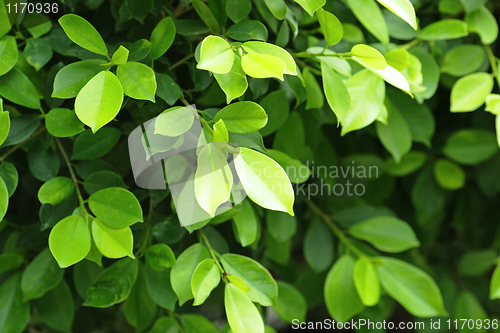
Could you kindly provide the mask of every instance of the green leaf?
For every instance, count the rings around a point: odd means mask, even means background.
[[[137,222],[143,222],[143,218],[142,209],[138,200],[131,192],[125,189],[116,187],[101,190],[91,195],[88,200],[90,209],[101,222],[112,228],[125,228]]]
[[[153,0],[128,0],[124,1],[124,5],[125,5],[125,3],[129,13],[138,21],[142,24],[144,22],[144,18],[151,12],[154,2]]]
[[[264,42],[267,41],[268,36],[268,32],[266,27],[261,22],[254,20],[246,20],[238,23],[230,27],[227,32],[228,37],[240,41],[259,40]]]
[[[475,277],[483,275],[489,272],[494,265],[497,261],[498,254],[496,250],[492,249],[485,249],[483,250],[475,250],[467,252],[460,260],[458,267],[461,275],[469,277]]]
[[[393,158],[387,159],[385,169],[388,174],[392,176],[399,177],[407,176],[422,167],[427,160],[427,154],[423,152],[417,151],[412,151],[407,154],[403,156],[398,164]]]
[[[280,59],[286,63],[286,67],[283,74],[293,75],[297,75],[297,71],[295,62],[293,58],[287,51],[280,47],[272,44],[256,41],[251,41],[243,44],[242,46],[245,51],[249,54],[255,54],[253,53],[263,54],[275,57]]]
[[[0,96],[16,104],[33,109],[39,109],[40,105],[40,102],[37,90],[30,79],[22,72],[18,68],[14,68],[6,74],[2,76],[2,80],[0,80]]]
[[[81,121],[92,129],[94,133],[102,127],[114,119],[120,110],[123,99],[123,89],[120,82],[116,76],[109,71],[102,71],[91,79],[81,90],[78,94],[75,101],[75,110],[76,114]]]
[[[133,287],[123,306],[123,311],[126,319],[131,325],[135,327],[138,332],[142,332],[150,326],[156,317],[157,311],[157,306],[153,301],[148,292],[145,270],[143,265],[139,265],[139,269],[136,281]]]
[[[215,327],[213,323],[206,318],[200,315],[194,314],[185,314],[181,316],[181,322],[186,332],[193,333],[220,333],[219,329]],[[176,331],[171,333],[178,332]]]
[[[282,81],[284,80],[283,75],[285,71],[286,67],[286,63],[279,58],[269,55],[265,54],[253,53],[248,53],[250,54],[243,55],[241,63],[242,68],[244,72],[248,75],[252,77],[259,78],[277,78]]]
[[[36,256],[25,269],[22,275],[21,284],[21,288],[23,296],[23,302],[39,298],[57,286],[63,278],[64,270],[58,267],[58,265],[48,248],[46,248]]]
[[[57,205],[69,197],[73,193],[74,189],[74,185],[73,181],[69,178],[65,177],[56,177],[48,181],[41,186],[38,193],[38,197],[39,201],[43,204],[49,203],[53,205]]]
[[[214,134],[212,139],[214,143],[227,143],[229,140],[229,134],[223,120],[221,119],[215,123],[213,127],[214,131]]]
[[[82,305],[100,308],[106,308],[124,301],[129,295],[138,275],[138,265],[139,261],[129,258],[125,258],[115,262],[103,271],[102,272],[87,290],[87,299]]]
[[[20,255],[15,253],[3,253],[5,254],[0,254],[0,274],[14,270],[18,268],[23,264],[24,260],[23,256]]]
[[[315,12],[326,4],[326,0],[293,0],[296,2],[311,16],[313,16]]]
[[[350,110],[351,102],[350,96],[344,83],[337,73],[329,66],[323,62],[321,64],[321,69],[323,81],[323,87],[327,101],[330,107],[335,114],[337,118],[338,122],[340,122]]]
[[[92,52],[106,56],[108,56],[107,48],[99,32],[85,19],[75,14],[66,14],[58,20],[60,24],[69,38],[78,45]]]
[[[3,162],[0,166],[0,177],[4,182],[7,189],[8,195],[8,197],[12,196],[15,191],[17,187],[19,178],[17,170],[11,163],[7,162]]]
[[[91,195],[103,189],[111,187],[120,187],[125,188],[127,187],[124,183],[121,177],[113,171],[104,170],[102,171],[98,171],[93,173],[89,176],[84,179],[83,185],[88,194]]]
[[[484,6],[480,6],[479,8],[471,12],[468,12],[465,17],[465,22],[467,23],[467,27],[470,32],[474,32],[479,34],[482,43],[486,45],[492,44],[496,40],[498,36],[498,24],[493,14]]]
[[[488,0],[459,0],[460,3],[467,13],[471,12],[484,5],[487,1]]]
[[[69,109],[61,108],[55,108],[48,113],[45,118],[45,123],[47,130],[52,136],[59,137],[68,137],[76,135],[84,131],[84,125],[77,117],[74,111]]]
[[[327,275],[324,287],[324,296],[326,305],[329,313],[335,321],[345,322],[363,310],[364,306],[357,292],[354,282],[353,276],[355,261],[350,255],[342,255],[333,266]]]
[[[491,279],[490,288],[490,300],[498,299],[500,296],[500,266],[497,265],[494,271]]]
[[[474,111],[484,104],[486,97],[492,92],[494,81],[490,74],[481,72],[482,73],[476,73],[470,74],[459,79],[453,86],[450,99],[451,107],[451,112],[467,112]]]
[[[329,229],[324,224],[322,221],[315,219],[308,229],[305,235],[303,248],[305,260],[313,270],[318,273],[324,271],[331,266],[333,261],[334,247],[334,240]]]
[[[216,122],[222,119],[228,131],[242,134],[254,132],[264,127],[267,123],[267,115],[263,108],[257,103],[249,101],[245,101],[241,102],[236,102],[225,107],[216,114],[214,118]]]
[[[235,23],[237,23],[242,20],[249,15],[252,8],[252,4],[250,0],[226,0],[225,9],[228,17]]]
[[[219,31],[219,23],[210,9],[203,1],[199,0],[192,0],[192,3],[196,11],[202,20],[209,28],[212,33],[218,33]]]
[[[484,61],[486,56],[484,48],[478,45],[467,44],[465,45],[459,45],[453,48],[444,55],[441,67],[441,72],[460,77],[461,76],[474,72],[480,68]]]
[[[264,0],[264,1],[268,8],[274,16],[275,17],[279,20],[283,20],[286,16],[287,12],[287,8],[286,4],[284,0]]]
[[[455,310],[454,317],[459,318],[458,322],[464,322],[459,319],[467,319],[467,323],[472,322],[470,323],[488,322],[489,317],[479,301],[471,291],[464,290],[457,296],[455,306]],[[488,327],[486,325],[482,326],[472,326],[476,329],[470,329],[468,325],[458,325],[458,332],[464,332],[470,331],[482,333],[485,333],[489,331],[484,327]]]
[[[66,268],[84,259],[91,249],[91,237],[89,229],[83,218],[77,215],[73,215],[67,217],[56,224],[49,236],[49,247],[54,257],[61,268]]]
[[[415,11],[412,4],[409,0],[376,0],[380,3],[385,7],[405,21],[414,29],[417,30],[418,26],[416,20]]]
[[[339,19],[333,14],[320,8],[316,13],[319,22],[324,36],[326,41],[327,45],[334,45],[340,42],[343,36],[343,28],[341,23]]]
[[[446,156],[464,165],[474,165],[485,161],[489,159],[498,152],[498,145],[494,135],[488,131],[477,129],[465,129],[454,132],[446,142],[443,152]]]
[[[0,146],[5,142],[8,136],[10,129],[10,120],[9,113],[10,112],[1,110],[1,105],[0,107]],[[3,102],[0,98],[0,104]]]
[[[455,190],[461,188],[465,185],[465,180],[466,176],[464,170],[460,166],[445,159],[438,159],[434,165],[434,175],[438,184],[445,189],[451,190]]]
[[[417,33],[418,38],[426,41],[447,40],[460,38],[468,35],[467,24],[463,21],[456,19],[445,19],[440,21],[432,23],[421,30]]]
[[[268,121],[266,125],[260,130],[261,136],[266,136],[272,133],[281,127],[286,121],[290,111],[290,107],[287,98],[285,90],[279,90],[270,93],[263,98],[260,102],[260,104],[267,114],[268,116]]]
[[[366,127],[374,121],[385,107],[382,99],[385,94],[385,87],[382,80],[376,75],[367,70],[356,73],[345,83],[351,98],[351,108],[346,116],[341,120],[342,130],[341,135],[345,135],[346,133]]]
[[[195,116],[190,108],[182,107],[173,107],[162,112],[157,118],[156,117],[154,134],[160,134],[164,136],[171,137],[177,137],[183,134],[189,130],[193,125]]]
[[[177,259],[177,262],[171,271],[170,278],[173,290],[177,295],[179,299],[179,305],[182,306],[185,302],[194,297],[191,287],[191,281],[193,274],[199,263],[211,257],[205,247],[199,243],[196,243],[182,252]]]
[[[107,127],[96,133],[92,133],[92,131],[88,130],[78,136],[75,141],[73,148],[73,154],[71,158],[73,160],[92,160],[103,156],[112,150],[112,149],[119,141],[121,133],[117,128],[111,127]]]
[[[384,290],[397,301],[412,315],[425,318],[439,316],[447,314],[443,304],[443,300],[439,289],[436,284],[429,275],[420,269],[403,261],[397,259],[385,257],[380,257],[381,265],[377,267],[377,272]]]
[[[156,320],[155,324],[153,326],[148,332],[149,333],[166,333],[164,332],[173,333],[178,333],[180,332],[178,327],[174,318],[170,317],[160,317],[160,318]]]
[[[285,242],[289,240],[293,237],[296,232],[297,228],[297,223],[296,218],[285,213],[281,212],[273,211],[270,210],[266,212],[266,222],[267,228],[271,236],[276,240],[281,243]]]
[[[322,109],[324,102],[324,96],[322,90],[317,81],[315,77],[307,67],[302,73],[306,91],[306,110],[313,109]]]
[[[307,166],[303,164],[297,159],[292,158],[286,154],[278,150],[270,149],[267,152],[268,156],[274,160],[284,169],[292,183],[302,183],[306,181],[311,174],[311,170]]]
[[[278,294],[278,288],[276,282],[266,268],[256,261],[250,258],[240,255],[227,253],[221,256],[221,261],[227,274],[239,277],[250,289],[246,295],[251,301],[259,303],[264,306],[272,306],[276,301]]]
[[[273,143],[273,148],[288,155],[293,158],[300,159],[305,148],[305,140],[306,142],[304,126],[302,119],[298,112],[295,111],[290,114],[288,118],[281,128],[276,133]],[[292,169],[287,171],[292,172]]]
[[[149,247],[145,250],[146,261],[150,267],[157,271],[162,271],[166,268],[171,268],[175,266],[176,262],[175,256],[173,252],[169,246],[165,244],[156,244]]]
[[[264,323],[260,313],[247,295],[246,295],[237,287],[230,283],[227,283],[225,287],[224,303],[229,324],[233,332],[260,333],[264,333]]]
[[[268,209],[286,212],[293,216],[294,193],[289,179],[282,167],[270,158],[262,154],[247,148],[240,148],[240,154],[235,157],[234,162],[235,167],[240,180],[249,198],[256,203],[261,206]],[[263,174],[263,170],[268,171]]]
[[[0,7],[0,37],[4,36],[4,35],[10,31],[11,27],[11,22],[5,6],[2,4]],[[24,324],[21,329],[24,328]]]
[[[17,62],[18,56],[18,50],[16,41],[13,36],[6,36],[0,39],[0,76],[5,74],[11,70]]]
[[[410,129],[407,122],[403,116],[399,112],[397,108],[391,109],[386,125],[380,122],[376,122],[376,129],[378,137],[384,146],[392,155],[396,163],[400,162],[402,157],[410,151],[412,146],[412,139]]]
[[[354,269],[354,281],[356,289],[362,301],[365,306],[373,306],[379,303],[380,295],[380,285],[376,270],[373,264],[369,258],[365,257],[360,257],[356,262]]]
[[[195,299],[193,305],[195,306],[203,304],[209,296],[211,292],[220,282],[221,278],[221,274],[213,259],[206,259],[199,263],[194,272],[191,281],[191,289]]]
[[[362,63],[367,66],[377,70],[381,70],[386,69],[387,63],[383,55],[379,51],[374,48],[367,45],[362,44],[358,44],[352,47],[351,52],[352,56],[354,57]]]
[[[197,160],[198,164],[195,175],[194,182],[196,199],[201,208],[209,214],[213,218],[218,207],[225,202],[229,200],[231,193],[231,189],[233,182],[232,172],[227,162],[227,158],[223,151],[219,149],[213,144],[208,144],[200,152]]]
[[[104,224],[96,218],[92,223],[92,235],[96,246],[103,255],[109,258],[120,258],[128,256],[134,259],[133,250],[133,234],[129,227],[119,228],[121,229],[111,228]]]
[[[0,284],[0,321],[2,324],[2,330],[5,332],[22,332],[27,324],[30,316],[30,304],[23,301],[21,290],[19,286],[20,284],[20,273],[11,276]],[[0,30],[2,27],[4,18],[1,17],[3,5],[0,8]],[[10,27],[8,19],[6,24]]]
[[[29,38],[26,42],[26,46],[23,52],[23,54],[27,62],[34,67],[37,72],[45,65],[49,62],[53,54],[52,49],[48,41],[41,39]]]
[[[73,266],[73,280],[75,288],[79,296],[83,299],[87,299],[87,290],[92,284],[104,269],[97,264],[89,260],[85,260]]]
[[[112,64],[117,65],[123,65],[127,63],[128,58],[129,54],[129,50],[122,45],[120,45],[120,46],[114,53],[111,60]]]
[[[241,66],[241,59],[239,56],[235,56],[232,68],[228,73],[224,74],[219,74],[215,73],[214,76],[218,83],[220,87],[226,95],[226,103],[228,104],[234,99],[242,96],[246,92],[248,85],[246,74],[243,70]]]
[[[162,19],[156,26],[153,30],[151,36],[151,48],[150,55],[152,60],[156,60],[166,53],[172,44],[175,38],[176,32],[176,28],[171,16]]]
[[[276,284],[278,284],[278,297],[276,303],[273,308],[281,319],[286,322],[291,324],[293,321],[298,319],[301,322],[305,321],[307,309],[307,305],[306,300],[300,291],[296,289],[293,285],[280,281]]]
[[[60,166],[60,161],[58,157],[56,152],[44,141],[39,140],[32,143],[28,151],[28,163],[30,171],[35,178],[43,181],[47,181],[55,177],[58,173]]]
[[[250,245],[255,242],[257,238],[257,234],[260,230],[259,226],[260,222],[257,217],[249,201],[247,200],[243,200],[241,208],[238,213],[233,216],[237,231],[239,241],[243,247]]]
[[[72,63],[62,68],[56,75],[54,82],[54,88],[51,96],[56,98],[67,99],[76,97],[78,94],[89,81],[104,69],[102,65],[107,63],[106,61],[99,59],[90,59]]]
[[[166,269],[162,271],[157,271],[150,267],[150,265],[146,265],[146,272],[147,286],[149,294],[155,303],[162,307],[171,311],[175,311],[175,305],[177,302],[177,296],[173,290],[170,281],[171,269]],[[182,230],[177,225],[176,228]]]
[[[366,29],[382,43],[385,44],[389,44],[389,34],[387,24],[378,5],[372,0],[346,0],[349,6],[353,13],[356,17]]]
[[[149,67],[141,63],[133,62],[129,62],[118,67],[117,72],[117,77],[119,80],[123,89],[124,94],[135,99],[148,100],[154,103],[157,85],[154,71]]]
[[[500,95],[496,94],[491,94],[486,97],[486,104],[485,111],[487,111],[495,115],[499,115],[500,113]],[[1,118],[1,114],[0,112],[0,116]]]
[[[196,68],[209,71],[219,74],[225,74],[229,72],[233,66],[235,55],[231,48],[230,44],[222,38],[217,36],[208,36],[202,41],[200,49],[200,59]]]
[[[182,91],[178,84],[169,76],[165,74],[156,74],[157,88],[156,94],[162,99],[170,105],[174,105],[175,103],[181,95]]]
[[[73,296],[67,283],[63,280],[58,286],[50,291],[41,298],[34,301],[33,305],[36,310],[37,315],[41,320],[44,323],[48,326],[56,330],[64,332],[69,332],[73,323],[75,313]]]
[[[412,248],[420,246],[420,243],[416,237],[414,232],[410,226],[405,222],[397,218],[390,216],[378,216],[354,225],[348,231],[355,237],[369,242],[376,248],[382,251],[393,253],[402,252]]]
[[[386,59],[387,65],[388,65],[394,68],[399,71],[401,71],[405,69],[409,64],[409,54],[407,50],[402,48],[398,49],[396,49],[388,52],[384,54],[384,58]]]

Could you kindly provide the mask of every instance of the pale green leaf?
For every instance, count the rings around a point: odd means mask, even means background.
[[[417,30],[418,27],[416,19],[415,11],[412,4],[409,0],[376,0],[380,3],[385,7],[405,21],[414,29]]]
[[[387,24],[382,13],[382,12],[377,4],[374,0],[347,0],[348,5],[353,12],[356,17],[366,29],[378,39],[381,43],[385,44],[389,44],[389,34]]]
[[[123,65],[127,63],[128,58],[129,54],[129,50],[122,45],[120,45],[120,46],[115,52],[112,57],[111,62],[115,65]]]
[[[351,101],[349,93],[343,81],[338,75],[330,66],[323,62],[321,64],[321,69],[323,81],[323,87],[327,101],[330,107],[335,114],[339,123],[341,121],[349,111],[351,106]]]
[[[264,323],[260,313],[250,299],[238,288],[230,283],[227,283],[225,287],[224,303],[229,324],[233,332],[258,333],[264,333]]]
[[[485,6],[482,6],[477,9],[473,11],[466,14],[465,21],[470,32],[474,32],[479,34],[482,43],[486,45],[492,44],[496,40],[498,36],[498,25],[497,21],[495,17]]]
[[[486,54],[484,48],[478,45],[467,44],[465,45],[458,45],[447,52],[443,58],[441,66],[441,72],[456,76],[462,76],[473,72],[479,69],[485,60]]]
[[[264,109],[257,103],[250,101],[244,101],[231,104],[225,107],[215,115],[214,120],[215,121],[223,120],[226,127],[229,132],[239,133],[243,134],[248,133],[252,133],[264,127],[267,123],[268,117]]]
[[[133,235],[131,229],[128,227],[117,229],[108,227],[97,219],[94,219],[92,223],[92,235],[95,243],[99,251],[105,256],[109,258],[120,258],[128,256],[134,259],[133,250]]]
[[[450,100],[451,106],[450,108],[451,112],[467,112],[474,111],[480,107],[485,102],[486,98],[492,91],[494,83],[493,77],[487,73],[482,72],[470,74],[459,79],[452,88]]]
[[[238,176],[249,198],[256,203],[264,208],[286,212],[293,216],[294,193],[289,179],[282,167],[272,159],[262,154],[247,148],[240,148],[240,154],[235,157],[234,162]],[[267,170],[264,174],[263,170]]]
[[[195,306],[203,304],[210,294],[213,289],[220,283],[221,278],[221,274],[213,259],[206,259],[199,263],[194,272],[191,281],[191,289],[195,299],[193,305]]]
[[[384,54],[384,58],[386,59],[387,65],[391,66],[392,67],[398,71],[402,71],[403,70],[408,66],[409,62],[409,54],[407,50],[403,48],[399,48],[388,52]]]
[[[142,209],[139,202],[133,193],[123,188],[115,187],[111,187],[109,188],[103,189],[91,195],[88,200],[89,206],[91,210],[100,221],[111,228],[125,228],[137,222],[143,222],[143,218]]]
[[[81,90],[75,100],[75,111],[79,119],[85,124],[90,127],[94,133],[115,118],[121,107],[123,99],[123,90],[119,80],[114,74],[108,71],[102,71],[91,79]]]
[[[464,170],[460,166],[445,159],[438,159],[434,165],[434,174],[437,182],[442,188],[450,190],[455,190],[461,188],[465,185],[465,181],[466,177]]]
[[[52,253],[61,268],[66,268],[84,259],[91,249],[91,237],[89,229],[83,218],[77,215],[71,215],[58,222],[52,230],[49,236],[49,246]]]
[[[500,113],[500,95],[496,94],[491,94],[486,97],[486,104],[485,111],[487,111],[495,115],[499,115]],[[0,116],[1,118],[1,113]]]
[[[193,125],[195,116],[190,108],[184,107],[173,107],[168,109],[163,112],[156,118],[155,125],[154,134],[160,134],[164,136],[171,137],[177,137],[183,134],[189,130]]]
[[[352,56],[361,63],[366,66],[377,70],[381,70],[386,69],[387,63],[383,55],[379,51],[374,48],[364,44],[358,44],[352,47],[351,52]]]
[[[17,62],[18,56],[18,49],[17,45],[16,40],[13,36],[6,36],[0,39],[0,76],[5,74],[11,70]]]
[[[379,301],[380,297],[380,285],[378,277],[374,266],[370,259],[366,257],[360,257],[356,262],[354,268],[354,283],[359,296],[365,306],[372,306],[376,305]]]
[[[243,44],[242,46],[245,51],[250,54],[257,53],[269,55],[280,59],[285,62],[286,68],[283,74],[293,75],[297,75],[297,70],[295,62],[293,58],[287,51],[280,47],[272,44],[263,42],[255,41],[251,41]]]
[[[436,22],[432,23],[421,30],[417,34],[418,38],[424,40],[428,41],[443,40],[455,39],[468,36],[467,25],[464,21],[456,19],[446,19]]]
[[[229,43],[221,37],[215,36],[208,36],[202,42],[200,50],[200,59],[196,68],[219,74],[226,74],[231,70],[234,61],[235,55]]]
[[[123,91],[126,95],[135,99],[148,100],[154,103],[157,85],[154,71],[148,66],[141,63],[133,62],[129,62],[118,67],[117,72],[117,76],[123,88]]]
[[[39,201],[43,204],[49,203],[53,205],[57,205],[69,197],[73,193],[74,189],[74,185],[73,181],[69,178],[65,177],[55,177],[48,181],[43,184],[40,188],[38,192],[38,197]]]
[[[293,0],[296,2],[311,16],[313,16],[315,12],[326,4],[326,0]]]
[[[241,62],[242,70],[248,75],[252,77],[259,78],[277,78],[282,81],[284,80],[283,75],[287,66],[285,62],[279,58],[270,55],[264,54],[254,53],[250,53],[243,56]]]
[[[287,12],[287,8],[286,4],[284,0],[264,0],[264,1],[271,12],[278,20],[283,20],[285,17]]]
[[[246,74],[243,70],[241,64],[241,59],[239,56],[235,56],[233,65],[231,69],[228,73],[224,74],[219,74],[215,73],[214,76],[218,83],[220,87],[226,95],[226,103],[228,104],[234,99],[242,96],[246,92],[248,85]]]
[[[343,36],[343,28],[341,23],[339,19],[333,14],[321,8],[317,10],[316,14],[326,41],[327,45],[334,45],[340,42]]]

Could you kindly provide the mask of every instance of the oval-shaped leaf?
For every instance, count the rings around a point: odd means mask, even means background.
[[[0,285],[0,310],[0,321],[2,324],[2,330],[6,332],[22,332],[27,324],[30,316],[30,306],[29,302],[24,302],[21,291],[20,284],[21,275],[19,273],[11,276]],[[9,19],[6,20],[10,30]],[[0,25],[0,29],[2,28],[3,22]],[[0,11],[0,18],[2,19]]]
[[[380,3],[385,7],[405,21],[414,29],[417,30],[418,26],[417,25],[415,11],[412,4],[409,0],[376,0]]]
[[[157,87],[155,73],[150,67],[138,62],[129,62],[125,64],[118,66],[117,73],[117,77],[119,80],[123,89],[124,94],[135,99],[148,100],[154,103],[155,101],[155,96]]]
[[[465,180],[466,176],[464,170],[460,166],[445,159],[439,159],[434,165],[434,173],[436,180],[440,186],[446,189],[451,190],[455,190],[461,188],[465,185]]]
[[[170,268],[175,266],[176,262],[175,256],[173,252],[169,246],[165,244],[156,244],[147,248],[145,252],[146,261],[150,267],[157,271],[162,271],[166,268]]]
[[[123,188],[114,187],[101,190],[91,195],[88,200],[90,209],[101,222],[112,228],[125,228],[137,222],[143,222],[143,218],[142,209],[139,202],[133,193]]]
[[[365,257],[360,257],[356,262],[354,268],[354,283],[359,296],[365,306],[372,306],[376,305],[379,301],[380,297],[380,285],[376,270],[369,258]]]
[[[206,70],[219,74],[224,74],[229,72],[233,65],[235,55],[229,43],[221,37],[215,36],[208,36],[203,41],[200,48],[200,59],[196,68]]]
[[[394,253],[401,252],[420,245],[420,244],[411,227],[405,222],[394,217],[388,216],[378,216],[354,225],[348,230],[354,237],[368,241],[378,249],[382,251]]]
[[[246,295],[254,302],[257,302],[264,306],[271,306],[275,303],[278,293],[278,288],[276,282],[266,268],[256,261],[250,258],[240,255],[227,253],[221,256],[221,261],[227,274],[233,275],[239,277],[250,289]]]
[[[66,268],[84,259],[91,249],[91,237],[89,229],[83,218],[77,215],[71,215],[57,223],[55,227],[51,231],[49,238],[49,247],[54,257],[61,268]]]
[[[363,310],[364,306],[357,292],[354,282],[353,276],[355,261],[350,255],[344,255],[335,263],[327,275],[324,287],[324,296],[326,305],[329,313],[335,321],[345,322]]]
[[[474,111],[480,107],[485,102],[486,98],[492,91],[494,83],[493,77],[487,73],[473,73],[459,79],[453,86],[450,99],[451,106],[450,108],[451,112],[465,112]]]
[[[468,34],[467,28],[467,24],[463,21],[456,19],[445,19],[431,24],[427,26],[418,32],[418,38],[428,41],[443,40],[455,39],[467,36]]]
[[[54,88],[51,96],[56,98],[67,99],[76,97],[78,94],[87,83],[100,72],[104,69],[103,64],[107,64],[105,60],[97,59],[90,59],[69,64],[56,73],[54,84]]]
[[[60,18],[59,22],[67,35],[74,43],[92,52],[106,56],[108,56],[107,48],[99,32],[85,19],[75,14],[67,14]]]
[[[367,45],[362,44],[358,44],[352,47],[351,52],[352,56],[354,57],[362,63],[367,66],[377,70],[381,70],[386,69],[387,63],[383,55],[379,51],[374,48]]]
[[[498,145],[496,141],[495,135],[487,131],[478,129],[463,129],[452,134],[448,139],[442,152],[448,157],[464,165],[474,165],[485,161],[489,159],[498,152]]]
[[[243,55],[241,63],[243,71],[248,75],[252,77],[259,78],[277,78],[282,81],[284,80],[283,75],[286,69],[286,65],[284,61],[276,57],[265,54],[253,53]]]
[[[38,197],[39,201],[43,204],[49,203],[53,205],[57,205],[69,197],[73,193],[74,189],[74,185],[73,181],[69,178],[65,177],[57,177],[53,178],[42,185],[38,193]]]
[[[109,71],[102,71],[91,79],[81,90],[78,94],[75,101],[75,110],[76,114],[81,121],[92,129],[94,133],[112,120],[119,113],[123,99],[123,90],[120,82],[116,76]]]
[[[152,61],[159,58],[169,49],[173,42],[175,38],[176,32],[176,28],[171,16],[162,19],[153,30],[151,36],[151,49],[150,53]]]
[[[443,300],[439,289],[436,284],[429,275],[420,269],[403,261],[393,258],[383,257],[379,259],[383,262],[377,268],[377,272],[384,290],[404,307],[411,314],[418,317],[433,317],[447,314],[443,304]]]
[[[260,333],[264,333],[264,322],[259,312],[248,296],[243,293],[239,288],[228,282],[225,287],[224,303],[229,324],[233,332]]]
[[[59,137],[68,137],[73,136],[80,133],[84,131],[84,125],[78,118],[73,110],[66,109],[62,108],[57,108],[52,110],[45,116],[45,123],[47,130],[52,136]]]
[[[243,44],[242,46],[245,51],[249,54],[257,53],[272,56],[280,59],[286,63],[286,67],[283,74],[297,75],[297,71],[295,62],[293,58],[287,51],[280,47],[273,44],[255,41],[251,41]]]
[[[117,128],[111,127],[107,127],[96,133],[92,133],[92,131],[88,130],[78,136],[75,141],[73,148],[73,154],[71,158],[73,160],[92,160],[101,157],[110,152],[120,139],[121,133]]]
[[[381,43],[385,44],[389,44],[389,34],[387,24],[382,13],[382,12],[376,2],[372,0],[346,0],[349,6],[353,13],[356,17],[368,31],[378,39]]]
[[[330,66],[323,62],[321,64],[321,68],[323,83],[323,87],[327,101],[330,107],[335,114],[337,119],[339,123],[344,117],[350,109],[351,99],[346,87],[344,83],[337,73]]]
[[[267,115],[264,109],[257,103],[249,101],[244,101],[231,104],[225,107],[216,114],[214,118],[216,122],[222,119],[228,131],[242,134],[254,132],[264,127],[267,123]]]
[[[441,67],[441,72],[456,76],[462,76],[475,71],[482,65],[486,56],[484,48],[478,45],[467,44],[465,45],[459,45],[453,48],[444,55]]]
[[[293,321],[298,319],[301,322],[305,321],[307,309],[307,305],[306,300],[300,291],[296,289],[293,285],[281,281],[277,282],[278,286],[278,297],[276,303],[273,308],[281,319],[286,322],[291,324]]]
[[[498,24],[493,14],[484,6],[480,6],[479,8],[473,11],[466,14],[465,21],[467,23],[467,27],[470,32],[474,32],[479,34],[482,43],[486,45],[492,44],[496,40],[498,36]]]
[[[272,159],[262,154],[247,148],[240,148],[240,154],[235,157],[234,162],[235,167],[240,180],[249,198],[256,203],[264,208],[286,212],[293,216],[294,192],[289,179],[282,167]]]
[[[13,36],[5,36],[0,39],[0,76],[4,75],[12,69],[16,63],[18,58],[18,50],[16,41]]]
[[[183,134],[189,130],[193,125],[195,116],[192,110],[188,108],[184,107],[174,107],[164,111],[156,118],[155,125],[154,134],[160,134],[164,136],[171,137],[177,137]]]
[[[17,68],[14,68],[6,74],[2,76],[2,80],[0,80],[0,96],[16,104],[33,109],[39,109],[40,105],[39,95],[36,88],[27,76]]]
[[[194,301],[193,305],[195,306],[203,304],[210,294],[213,289],[218,285],[221,279],[221,274],[213,259],[206,259],[199,263],[194,272],[191,281],[191,286],[192,292],[194,296]]]
[[[108,227],[97,219],[94,219],[92,223],[92,234],[95,244],[100,252],[105,256],[109,258],[120,258],[128,256],[134,259],[133,250],[133,234],[129,227],[117,229]]]
[[[343,28],[341,23],[339,19],[333,14],[320,8],[316,13],[319,22],[322,29],[323,34],[325,38],[327,45],[334,45],[340,42],[343,36]]]

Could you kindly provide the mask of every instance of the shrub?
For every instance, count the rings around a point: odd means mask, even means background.
[[[0,2],[0,324],[0,332],[212,332],[257,333],[304,328],[324,320],[384,323],[383,331],[408,321],[407,329],[424,332],[440,327],[445,331],[498,328],[500,288],[498,215],[500,153],[500,104],[498,62],[495,51],[498,27],[494,14],[497,7],[492,1],[450,0],[431,1],[347,0],[180,0],[91,0],[25,4],[4,0]],[[374,326],[349,327],[361,332]]]

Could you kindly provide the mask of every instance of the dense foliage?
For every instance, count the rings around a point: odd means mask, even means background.
[[[157,0],[71,0],[25,4],[12,0],[0,0],[0,332],[214,332],[255,333],[284,331],[331,317],[337,322],[364,319],[374,322],[419,322],[416,332],[498,329],[500,288],[498,208],[500,201],[500,112],[496,4],[491,0]],[[127,137],[137,129],[140,134],[138,145],[146,162],[156,161],[164,181],[142,185],[133,167],[136,156]],[[179,152],[191,141],[193,128],[197,128],[191,159]]]

